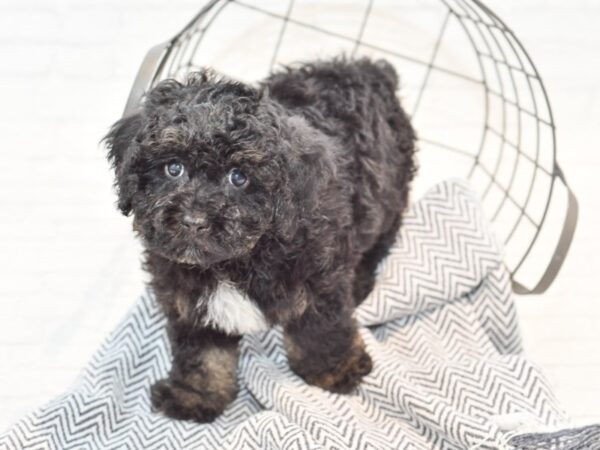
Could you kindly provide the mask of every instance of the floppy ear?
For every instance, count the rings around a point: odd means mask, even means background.
[[[108,134],[104,137],[103,141],[107,147],[108,151],[107,157],[115,171],[115,184],[119,196],[118,207],[124,215],[128,215],[131,211],[132,206],[131,201],[137,187],[137,176],[129,171],[131,164],[132,154],[136,136],[142,125],[141,114],[135,114],[119,120],[112,126]]]
[[[336,177],[335,144],[330,138],[312,128],[305,119],[299,116],[293,116],[284,121],[287,135],[290,140],[282,145],[286,169],[285,181],[288,189],[282,189],[276,199],[275,222],[277,231],[285,238],[292,238],[301,215],[318,213],[319,203],[331,180]]]
[[[133,142],[137,134],[141,127],[141,118],[140,114],[136,114],[122,118],[113,125],[108,134],[102,139],[108,149],[108,159],[115,168],[123,161],[126,151]]]
[[[302,198],[311,203],[317,201],[321,190],[328,184],[331,179],[336,177],[336,166],[335,157],[336,145],[329,137],[310,126],[306,120],[298,116],[293,116],[287,120],[292,135],[291,144],[291,151],[294,156],[292,172],[292,177],[296,184],[295,188],[302,191]]]

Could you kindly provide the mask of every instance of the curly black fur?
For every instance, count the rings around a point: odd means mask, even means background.
[[[398,82],[395,70],[385,61],[337,59],[293,66],[271,75],[256,88],[218,76],[207,70],[192,75],[186,83],[164,80],[147,94],[141,111],[116,123],[106,137],[110,161],[114,165],[121,212],[134,215],[134,227],[146,247],[146,269],[150,272],[156,297],[167,315],[174,358],[170,377],[154,385],[151,397],[156,408],[175,418],[209,421],[215,418],[236,395],[237,333],[204,321],[212,295],[223,282],[247,296],[261,311],[269,325],[282,324],[291,368],[308,382],[336,392],[350,392],[371,369],[371,361],[358,334],[352,313],[373,287],[375,268],[392,244],[400,223],[414,172],[415,133],[395,94]],[[241,187],[234,186],[228,177],[234,167],[242,171],[249,180]],[[179,178],[168,178],[164,166],[175,161],[186,168]]]

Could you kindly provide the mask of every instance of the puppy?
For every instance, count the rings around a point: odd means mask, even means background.
[[[398,76],[387,61],[337,59],[294,66],[272,74],[256,87],[232,81],[205,70],[191,75],[184,84],[170,79],[159,83],[146,95],[140,111],[115,123],[106,138],[108,157],[115,169],[118,206],[124,215],[133,214],[133,227],[145,246],[145,268],[151,275],[151,286],[168,320],[173,359],[170,374],[151,388],[153,406],[170,417],[205,422],[215,419],[235,397],[239,337],[281,324],[291,369],[308,383],[336,393],[350,393],[373,367],[352,315],[355,308],[373,289],[375,269],[394,241],[414,173],[415,133],[397,98]]]

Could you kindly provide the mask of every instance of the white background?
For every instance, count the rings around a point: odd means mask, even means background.
[[[0,429],[66,389],[86,361],[143,289],[143,275],[139,268],[139,245],[133,240],[129,221],[115,211],[111,177],[99,140],[120,115],[142,57],[150,46],[167,39],[189,20],[203,2],[187,0],[0,0]],[[526,348],[531,358],[544,369],[565,408],[578,423],[600,421],[600,148],[600,2],[593,0],[488,0],[487,4],[512,27],[530,53],[546,84],[555,114],[560,162],[581,204],[580,223],[570,255],[557,281],[544,296],[517,299]]]

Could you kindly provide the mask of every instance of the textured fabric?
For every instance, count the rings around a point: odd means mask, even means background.
[[[148,386],[168,373],[170,352],[164,326],[165,321],[149,291],[143,296],[86,367],[70,391],[12,426],[0,439],[0,448],[103,449],[352,449],[500,448],[513,434],[501,430],[497,418],[507,414],[528,414],[541,424],[554,427],[566,420],[540,371],[523,356],[508,274],[502,263],[501,254],[482,215],[478,201],[463,183],[452,181],[438,185],[408,210],[395,246],[380,268],[376,289],[357,312],[362,334],[375,368],[352,396],[335,395],[306,384],[289,370],[280,328],[242,338],[239,370],[240,392],[233,404],[211,425],[171,420],[151,411]]]
[[[600,425],[592,425],[584,427],[564,430],[551,433],[531,433],[513,437],[509,442],[510,445],[521,450],[544,450],[548,449],[577,450],[587,450],[600,448]]]

